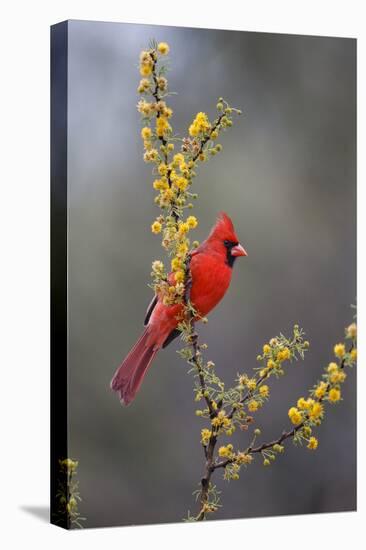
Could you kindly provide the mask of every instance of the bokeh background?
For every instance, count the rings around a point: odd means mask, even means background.
[[[266,441],[288,426],[287,409],[315,382],[332,355],[332,346],[342,338],[344,326],[352,320],[356,291],[356,125],[356,41],[348,39],[254,33],[110,23],[71,21],[69,25],[68,167],[69,235],[69,456],[79,460],[80,489],[83,499],[80,509],[89,527],[179,521],[194,509],[192,491],[197,488],[204,462],[199,439],[204,422],[194,416],[193,385],[185,364],[176,354],[177,341],[158,356],[133,405],[124,409],[109,388],[111,376],[140,333],[146,306],[151,298],[149,283],[151,261],[162,256],[159,239],[150,233],[150,224],[157,212],[153,204],[151,167],[143,162],[139,116],[137,112],[138,56],[151,37],[171,44],[170,88],[180,94],[171,98],[174,130],[184,134],[195,112],[203,110],[213,117],[218,96],[223,96],[245,113],[221,140],[224,152],[201,167],[195,184],[200,195],[195,212],[200,222],[195,236],[203,241],[220,209],[232,216],[240,239],[250,255],[236,263],[230,291],[200,331],[221,376],[229,384],[240,370],[250,371],[264,342],[281,331],[287,334],[296,321],[304,328],[312,345],[305,362],[288,367],[286,377],[271,382],[271,400],[255,417]],[[315,454],[287,443],[285,452],[271,468],[264,468],[259,459],[231,485],[215,475],[224,505],[216,518],[231,518],[353,510],[356,505],[356,372],[351,371],[344,387],[344,401],[327,412],[326,420],[318,431],[320,443]],[[245,434],[235,434],[235,442],[247,445]]]

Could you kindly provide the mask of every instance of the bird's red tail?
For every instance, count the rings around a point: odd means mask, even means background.
[[[111,389],[119,393],[120,400],[125,405],[131,403],[135,396],[151,363],[159,349],[159,348],[149,341],[148,327],[147,326],[142,335],[117,370],[111,382]]]

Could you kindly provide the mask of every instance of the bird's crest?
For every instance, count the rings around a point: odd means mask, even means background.
[[[215,225],[212,229],[209,235],[208,239],[213,239],[228,240],[234,242],[238,242],[238,241],[232,221],[228,215],[224,212],[220,212],[216,221]]]

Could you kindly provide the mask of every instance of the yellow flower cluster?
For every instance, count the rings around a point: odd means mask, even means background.
[[[251,464],[252,460],[253,462],[253,457],[251,454],[242,452],[238,452],[235,456],[235,461],[239,464],[241,465],[242,464],[246,465]]]
[[[202,429],[201,432],[201,441],[203,445],[207,445],[209,441],[212,434],[212,431],[207,429]]]
[[[230,418],[228,418],[225,411],[224,410],[220,410],[217,415],[211,420],[211,424],[213,427],[216,433],[219,433],[220,429],[225,431],[227,435],[232,435],[233,431],[234,431],[234,427]]]
[[[301,334],[298,333],[298,326],[295,324],[294,331],[294,340],[290,342],[283,339],[283,337],[279,338],[272,338],[269,342],[263,345],[262,354],[257,356],[257,361],[263,361],[265,365],[259,372],[261,378],[266,378],[272,374],[283,375],[284,371],[282,365],[286,360],[290,360],[293,358],[295,351],[302,353],[309,347],[309,343],[307,341],[303,341]],[[293,346],[293,351],[290,347]]]
[[[59,460],[59,464],[62,470],[64,470],[68,472],[68,473],[72,473],[75,472],[78,466],[78,461],[75,461],[69,458],[65,458],[67,459]]]
[[[144,162],[153,164],[153,188],[157,193],[153,201],[163,212],[151,225],[151,232],[161,236],[162,245],[173,259],[172,268],[174,275],[168,277],[163,268],[152,270],[153,288],[167,306],[183,302],[184,286],[187,260],[191,244],[188,234],[198,226],[198,219],[194,216],[184,216],[184,209],[193,207],[192,201],[198,196],[191,192],[192,181],[195,176],[195,169],[199,161],[205,159],[211,142],[218,137],[220,128],[225,126],[225,117],[228,121],[234,111],[240,113],[235,109],[229,108],[228,104],[222,100],[222,112],[215,122],[213,128],[206,114],[201,112],[197,114],[190,128],[190,137],[181,139],[174,136],[171,121],[173,110],[166,103],[168,84],[166,76],[167,68],[164,64],[164,59],[169,53],[169,45],[165,42],[152,41],[150,47],[140,52],[139,67],[141,78],[138,87],[138,93],[142,95],[137,104],[137,110],[141,114],[143,125],[141,132],[144,148]],[[175,152],[176,143],[181,141],[181,150]],[[215,152],[219,152],[223,147],[219,143],[215,147]],[[194,240],[193,247],[197,247],[199,243]]]
[[[192,137],[196,137],[209,131],[211,127],[211,125],[206,114],[202,112],[199,112],[192,123],[189,128],[189,133]]]
[[[154,64],[156,60],[156,56],[155,51],[151,50],[149,51],[142,51],[140,54],[140,74],[145,77],[150,76],[152,73]]]
[[[345,356],[345,346],[343,343],[339,343],[334,346],[334,352],[335,356],[341,359]]]
[[[294,425],[297,425],[301,423],[303,419],[303,415],[301,413],[296,407],[291,407],[288,412],[288,415],[291,421]]]
[[[313,436],[309,438],[307,447],[311,450],[316,450],[318,446],[318,441],[316,437]]]
[[[233,456],[233,445],[231,444],[226,445],[228,446],[221,446],[218,451],[219,456],[222,457],[229,458]]]
[[[253,399],[249,401],[248,406],[248,410],[251,412],[255,412],[260,408],[260,404],[257,400]]]

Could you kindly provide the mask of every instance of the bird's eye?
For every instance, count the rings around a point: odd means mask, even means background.
[[[226,240],[224,240],[224,244],[227,248],[230,244],[230,241]]]

